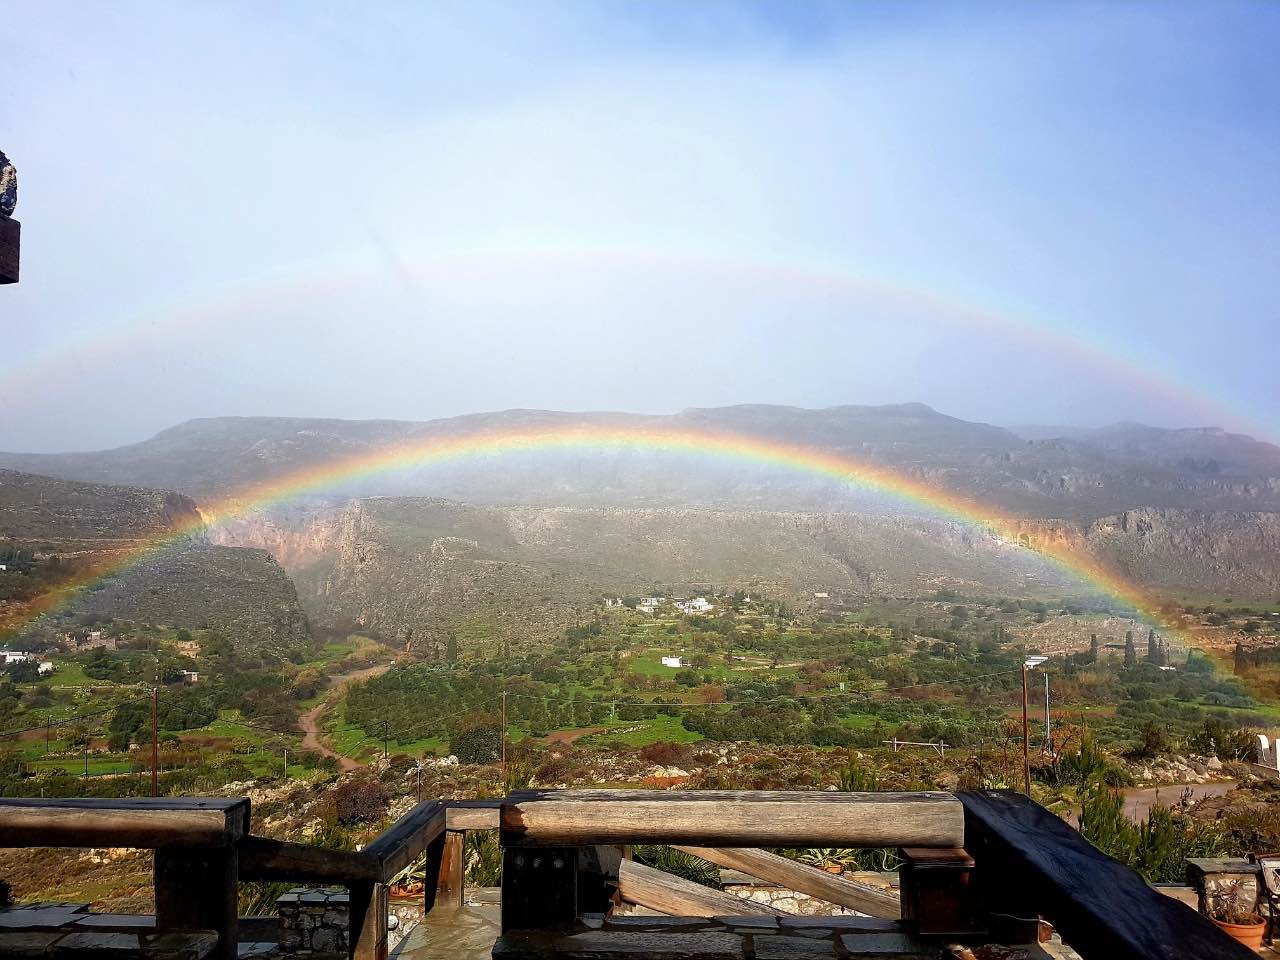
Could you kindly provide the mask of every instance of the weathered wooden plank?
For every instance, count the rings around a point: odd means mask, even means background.
[[[164,848],[156,850],[154,862],[156,929],[195,930],[214,930],[218,935],[218,945],[214,954],[217,960],[236,960],[238,943],[237,897],[238,859],[236,847],[219,847],[200,850]]]
[[[0,798],[0,846],[134,847],[139,848],[198,847],[227,846],[237,843],[249,830],[250,806],[247,798],[126,799],[114,800],[78,799],[39,800]]]
[[[451,830],[447,830],[444,837],[434,897],[427,905],[428,910],[435,906],[451,908],[459,908],[463,905],[465,832]]]
[[[19,221],[0,215],[0,284],[15,283],[19,281],[20,267],[20,237],[21,227]]]
[[[503,844],[558,845],[661,843],[743,847],[761,846],[788,847],[838,846],[849,847],[919,846],[946,847],[963,845],[963,809],[950,793],[879,793],[712,791],[567,791],[514,792],[501,809]]]
[[[447,801],[447,829],[455,831],[478,830],[497,830],[500,826],[500,809],[503,801],[499,799],[490,799],[486,800],[458,801]]]
[[[381,866],[376,859],[362,852],[337,851],[291,842],[253,836],[248,836],[242,841],[239,848],[239,866],[241,880],[287,881],[342,884],[358,880],[373,881],[381,879]]]
[[[380,880],[386,884],[398,873],[421,856],[430,842],[442,834],[446,827],[446,808],[442,801],[423,801],[411,809],[386,831],[361,851],[379,863],[381,872]]]
[[[852,881],[805,864],[761,850],[745,848],[715,848],[681,845],[678,849],[722,867],[738,870],[751,876],[807,895],[879,918],[898,919],[901,912],[899,898],[892,893]]]
[[[737,897],[629,860],[622,860],[619,865],[618,888],[620,896],[626,901],[673,916],[713,917],[719,916],[754,915],[787,916],[785,912],[765,905],[743,900]]]
[[[1066,823],[1024,796],[1009,790],[958,793],[966,814],[966,848],[976,862],[975,884],[982,906],[995,913],[1008,914],[1024,910],[1040,914],[1057,928],[1066,942],[1087,960],[1179,960],[1189,957],[1212,957],[1216,960],[1256,960],[1255,954],[1216,928],[1213,923],[1190,908],[1152,889],[1140,876],[1093,847]]]
[[[388,954],[387,926],[389,905],[386,885],[376,882],[359,882],[348,885],[349,902],[348,949],[350,960],[387,960]]]

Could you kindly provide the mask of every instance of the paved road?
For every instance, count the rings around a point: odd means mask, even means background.
[[[322,737],[323,730],[321,720],[342,690],[351,683],[385,673],[390,668],[391,664],[381,664],[331,677],[327,686],[324,696],[316,706],[298,719],[304,734],[302,749],[316,751],[322,755],[336,758],[342,771],[358,770],[365,765],[352,758],[344,756],[334,751]]]

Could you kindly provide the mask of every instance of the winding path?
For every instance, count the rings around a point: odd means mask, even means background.
[[[340,769],[345,772],[356,770],[364,766],[361,762],[336,752],[322,737],[323,730],[321,721],[323,716],[332,706],[338,695],[351,683],[381,675],[391,667],[390,663],[377,665],[330,677],[323,696],[318,704],[299,717],[299,724],[304,733],[301,749],[314,751],[322,755],[337,759]]]

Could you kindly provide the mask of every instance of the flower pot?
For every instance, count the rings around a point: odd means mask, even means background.
[[[1265,922],[1260,917],[1251,923],[1230,923],[1214,919],[1212,920],[1219,928],[1245,946],[1255,950],[1261,948],[1265,927]]]

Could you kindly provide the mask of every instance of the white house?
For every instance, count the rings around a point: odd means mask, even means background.
[[[636,609],[646,613],[654,613],[657,609],[665,604],[666,600],[662,597],[647,597],[641,599],[637,604]]]
[[[187,685],[192,685],[199,682],[199,675],[197,671],[184,671],[182,673],[182,682]]]
[[[49,675],[53,673],[55,669],[54,663],[50,661],[41,661],[38,666],[38,671],[39,675]]]
[[[685,664],[684,659],[679,656],[661,656],[661,665],[672,668],[682,668]]]
[[[693,599],[679,602],[677,606],[684,614],[695,614],[708,612],[714,609],[714,605],[707,601],[706,597],[698,597]]]
[[[3,657],[3,664],[8,664],[31,661],[35,659],[35,655],[29,652],[19,651],[0,651],[0,657]]]
[[[606,608],[620,607],[623,606],[623,602],[622,598],[612,598],[606,597],[604,600],[604,604]]]

